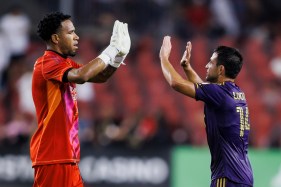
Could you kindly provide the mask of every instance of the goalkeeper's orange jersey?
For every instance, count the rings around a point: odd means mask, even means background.
[[[63,76],[66,71],[72,68],[78,68],[81,66],[69,58],[65,58],[53,51],[45,51],[44,55],[36,60],[34,68],[32,83],[32,93],[37,115],[38,127],[31,140],[30,145],[30,154],[32,162],[32,166],[59,163],[75,163],[80,161],[80,145],[78,137],[78,116],[76,86],[75,84],[67,82],[68,83],[63,82]]]

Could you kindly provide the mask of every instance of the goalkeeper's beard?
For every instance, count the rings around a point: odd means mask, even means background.
[[[76,51],[67,51],[69,52],[65,55],[67,56],[74,57],[76,55]]]
[[[76,57],[76,52],[71,52],[68,56],[74,57],[75,55]]]

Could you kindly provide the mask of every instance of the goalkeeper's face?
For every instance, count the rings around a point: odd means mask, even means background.
[[[58,46],[60,51],[63,55],[70,56],[75,56],[78,48],[78,42],[79,38],[77,34],[75,32],[75,28],[71,20],[66,20],[61,23],[61,25],[62,25],[58,33],[58,38],[59,36],[58,42]]]

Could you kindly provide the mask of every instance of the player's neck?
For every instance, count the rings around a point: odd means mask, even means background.
[[[220,76],[218,79],[218,83],[229,82],[233,82],[236,80],[234,79],[233,79],[225,77]]]
[[[53,45],[52,43],[48,43],[47,46],[47,50],[54,51],[59,54],[60,54],[64,55],[63,54],[61,50],[57,45]]]
[[[56,53],[64,58],[67,58],[67,55],[64,55],[58,47],[50,45],[47,45],[47,49],[48,51],[52,51]]]

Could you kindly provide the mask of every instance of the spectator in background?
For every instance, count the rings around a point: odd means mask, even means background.
[[[4,38],[6,39],[5,48],[9,50],[8,54],[10,57],[9,61],[1,73],[1,85],[2,89],[8,89],[7,87],[9,83],[10,79],[13,79],[10,74],[16,69],[20,68],[14,66],[18,64],[18,62],[22,60],[25,56],[29,47],[30,27],[31,26],[29,17],[23,12],[22,8],[18,5],[13,5],[6,14],[3,15],[0,20],[0,29]]]
[[[208,6],[208,1],[206,0],[192,0],[188,1],[179,1],[176,3],[174,3],[173,15],[174,29],[175,34],[177,35],[184,40],[194,36],[207,33],[209,25],[208,26],[210,19],[210,12]]]
[[[94,96],[95,98],[94,88],[92,84],[87,83],[83,85],[77,85],[77,96],[79,115],[79,133],[80,141],[83,143],[93,142],[93,123],[94,119],[93,114],[94,113],[93,106]]]
[[[278,122],[275,123],[277,124],[273,124],[272,130],[271,130],[269,138],[269,147],[274,148],[280,148],[281,146],[281,122],[280,121]]]
[[[6,103],[5,111],[1,111],[1,114],[4,115],[4,120],[2,121],[3,125],[1,130],[5,133],[2,136],[4,144],[10,146],[20,146],[24,145],[28,142],[29,138],[35,127],[35,121],[36,117],[35,114],[35,110],[32,98],[31,89],[32,71],[27,70],[24,72],[16,72],[17,77],[10,82],[13,83],[13,88],[9,88],[9,90],[6,94],[4,100]],[[22,70],[26,67],[23,62],[23,66],[18,66],[18,70]],[[1,124],[1,118],[0,120],[0,126]],[[6,114],[4,113],[6,110]],[[1,134],[0,137],[1,140]]]
[[[21,58],[21,57],[25,56],[26,53],[29,46],[30,26],[30,20],[28,16],[23,12],[22,8],[18,5],[15,5],[10,8],[9,12],[4,15],[3,16],[0,21],[0,28],[2,29],[3,33],[7,39],[11,53],[12,60]]]
[[[235,37],[239,36],[240,32],[240,26],[236,15],[230,0],[212,0],[210,5],[210,9],[213,15],[215,22],[215,24],[220,26],[224,29],[225,33],[225,34],[230,35]]]
[[[114,146],[123,144],[123,138],[122,140],[118,139],[118,135],[120,134],[122,129],[121,129],[120,125],[122,121],[122,119],[117,116],[117,111],[113,105],[109,104],[105,104],[101,106],[95,120],[94,125],[94,143],[98,145],[105,146],[107,146],[114,145]]]
[[[22,116],[21,119],[27,123],[26,131],[30,132],[28,138],[32,134],[36,127],[36,117],[35,108],[33,103],[32,94],[31,89],[32,91],[32,74],[33,66],[31,67],[26,64],[24,64],[22,75],[20,76],[16,82],[16,89],[18,100],[18,104],[17,108],[19,108],[13,112],[23,115]]]
[[[3,77],[4,72],[6,69],[10,61],[10,59],[11,53],[9,48],[7,39],[1,29],[0,27],[0,90],[1,92],[4,86],[4,82]]]
[[[269,67],[273,74],[275,75],[278,82],[281,82],[281,37],[279,36],[278,36],[274,38],[272,46],[272,57],[269,63]]]

